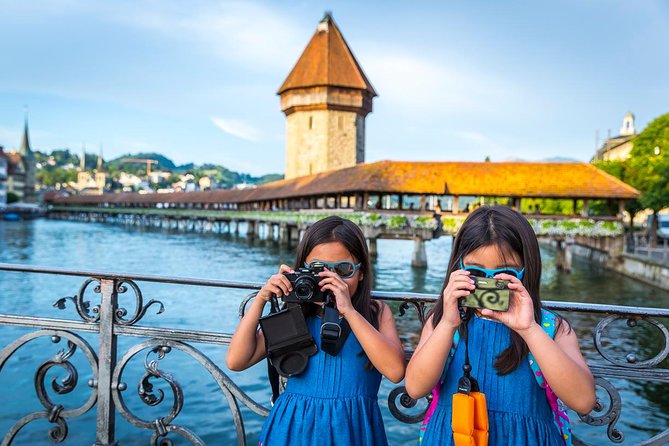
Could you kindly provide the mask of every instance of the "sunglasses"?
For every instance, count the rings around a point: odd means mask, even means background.
[[[355,273],[361,267],[361,263],[355,264],[349,261],[328,262],[316,260],[308,264],[305,261],[305,267],[310,268],[316,266],[324,266],[333,271],[342,278],[351,278]]]
[[[465,267],[462,260],[460,260],[460,269],[468,271],[474,276],[480,277],[491,278],[500,273],[504,274],[508,274],[516,277],[521,281],[524,275],[525,267],[518,271],[518,270],[508,267],[497,269],[492,270],[479,267],[475,266],[467,266]]]

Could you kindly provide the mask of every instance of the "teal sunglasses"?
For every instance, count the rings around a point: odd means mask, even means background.
[[[475,266],[464,266],[462,259],[460,261],[460,269],[468,271],[473,275],[479,277],[493,278],[497,274],[508,274],[516,277],[520,280],[522,280],[524,274],[525,268],[523,268],[519,271],[515,269],[509,267],[498,269],[491,270]]]
[[[355,273],[361,267],[361,263],[355,264],[349,261],[328,262],[316,260],[308,264],[305,261],[305,267],[309,268],[315,266],[324,266],[333,271],[342,278],[351,278]]]

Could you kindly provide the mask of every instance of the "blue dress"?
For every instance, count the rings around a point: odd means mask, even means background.
[[[368,360],[352,331],[337,356],[331,356],[320,349],[320,317],[307,317],[307,326],[320,350],[309,359],[306,370],[302,374],[289,378],[285,390],[277,399],[262,429],[259,444],[263,446],[329,445],[344,446],[356,445],[365,446],[387,445],[385,430],[377,399],[382,374],[374,369],[365,369]]]
[[[493,365],[497,356],[510,345],[510,329],[501,323],[473,316],[469,323],[469,356],[472,369],[471,374],[478,381],[480,389],[486,396],[489,421],[489,446],[525,445],[564,446],[564,442],[558,429],[554,423],[554,416],[547,401],[545,390],[538,385],[526,358],[520,361],[519,366],[509,374],[500,377]],[[446,445],[453,445],[451,424],[452,406],[452,396],[457,390],[457,381],[463,374],[462,370],[465,349],[464,340],[460,340],[440,392],[440,396],[434,412],[427,425],[421,446]]]

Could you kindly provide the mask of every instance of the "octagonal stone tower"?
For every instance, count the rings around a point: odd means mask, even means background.
[[[331,16],[326,14],[295,66],[277,92],[281,99],[281,109],[286,115],[286,179],[352,166],[365,161],[365,116],[372,111],[372,98],[377,95],[351,51]]]

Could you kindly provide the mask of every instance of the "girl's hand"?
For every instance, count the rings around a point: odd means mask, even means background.
[[[440,322],[444,322],[452,327],[458,327],[461,322],[458,307],[458,299],[469,295],[475,288],[474,282],[470,276],[470,272],[465,270],[457,270],[451,273],[448,283],[443,293],[443,315]]]
[[[532,327],[535,323],[533,301],[527,290],[519,279],[513,275],[505,274],[497,274],[494,278],[509,281],[510,299],[509,311],[505,312],[494,311],[489,309],[480,310],[482,315],[501,322],[510,328],[519,333]]]
[[[289,280],[283,273],[288,272],[293,273],[293,269],[283,263],[279,268],[279,273],[272,276],[269,279],[258,293],[257,298],[261,299],[265,302],[269,302],[274,295],[279,298],[288,294],[292,291],[292,286]]]
[[[355,311],[351,301],[350,292],[348,285],[339,275],[327,269],[318,275],[324,278],[318,283],[322,291],[330,291],[334,296],[337,308],[340,314],[345,317],[348,312]]]

